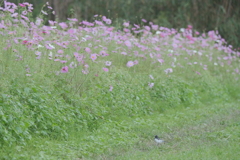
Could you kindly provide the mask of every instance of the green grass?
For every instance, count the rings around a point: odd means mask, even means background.
[[[210,159],[238,159],[239,155],[239,144],[240,140],[239,136],[240,132],[240,116],[239,107],[234,104],[225,104],[221,105],[211,105],[195,109],[187,108],[176,110],[166,111],[166,113],[147,117],[139,121],[143,122],[135,127],[132,132],[138,132],[138,135],[141,135],[140,139],[134,147],[124,148],[119,148],[112,153],[103,155],[102,159],[125,159]],[[156,134],[160,135],[163,139],[167,141],[165,144],[160,145],[156,145],[152,136]]]
[[[184,107],[176,109],[170,109],[161,113],[154,114],[146,116],[124,119],[119,120],[118,123],[107,122],[101,127],[97,131],[84,134],[80,132],[76,132],[71,135],[69,140],[54,140],[47,138],[38,138],[33,140],[26,146],[16,146],[2,150],[1,157],[9,158],[14,157],[28,159],[120,159],[174,159],[222,159],[237,160],[239,156],[240,130],[240,106],[234,103],[225,103],[221,104],[207,104],[203,106],[197,106],[192,108],[188,107]],[[156,134],[167,142],[158,146],[153,139]],[[93,154],[88,154],[91,149]],[[115,144],[115,138],[118,139]]]

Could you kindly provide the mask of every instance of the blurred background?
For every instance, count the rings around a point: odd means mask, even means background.
[[[144,19],[160,26],[171,28],[185,28],[189,25],[192,25],[194,30],[202,32],[206,32],[210,30],[218,30],[221,36],[230,44],[235,48],[240,48],[240,0],[7,0],[16,3],[27,2],[32,3],[34,7],[33,17],[38,16],[45,3],[48,2],[54,9],[56,15],[50,14],[49,15],[50,20],[65,21],[69,18],[76,18],[80,21],[84,20],[93,21],[94,15],[103,15],[112,20],[114,25],[118,25],[125,21],[129,21],[133,24],[142,24],[141,19]]]

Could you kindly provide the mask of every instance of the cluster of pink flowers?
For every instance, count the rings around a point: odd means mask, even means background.
[[[134,60],[136,61],[128,61],[126,65],[126,66],[130,68],[131,67],[138,64],[138,60]]]
[[[205,34],[201,34],[193,29],[194,27],[190,25],[179,30],[162,27],[142,19],[144,26],[127,22],[123,22],[123,31],[117,31],[114,27],[108,26],[113,22],[105,16],[101,17],[97,15],[93,16],[96,18],[93,22],[84,21],[80,22],[75,18],[68,18],[69,22],[58,22],[49,20],[50,27],[43,24],[43,19],[39,17],[36,18],[36,22],[31,22],[28,18],[28,13],[33,11],[33,6],[26,2],[16,5],[10,2],[4,1],[4,7],[0,7],[0,10],[12,16],[12,21],[5,20],[3,15],[0,25],[0,31],[4,29],[4,32],[0,32],[1,36],[11,35],[9,41],[6,41],[6,49],[20,45],[28,50],[34,51],[37,60],[42,60],[46,59],[57,65],[53,68],[58,75],[66,73],[77,72],[79,67],[81,72],[76,74],[89,74],[98,75],[94,78],[101,76],[101,72],[105,74],[111,73],[116,64],[122,63],[127,68],[134,67],[134,70],[140,66],[147,68],[146,64],[153,66],[152,68],[160,70],[168,76],[175,73],[179,68],[183,70],[192,67],[193,73],[197,76],[201,76],[211,67],[207,62],[211,63],[212,66],[219,67],[231,66],[228,72],[238,75],[240,74],[240,66],[236,63],[240,56],[240,51],[232,49],[232,46],[227,46],[225,40],[215,31],[210,31]],[[26,28],[26,31],[21,35],[14,30],[12,30],[17,27]],[[23,61],[24,57],[20,52],[16,52],[17,61]],[[147,84],[150,88],[154,88],[154,82],[150,82]],[[92,71],[93,66],[98,66],[99,71]],[[137,38],[132,33],[137,34],[141,34],[141,38]],[[47,9],[52,10],[48,3],[46,3]],[[41,14],[46,15],[47,11],[42,10]],[[206,49],[212,50],[212,53],[207,53]],[[114,88],[110,85],[110,92]],[[33,73],[29,71],[27,74],[32,75]],[[150,75],[151,81],[155,79]],[[221,53],[217,56],[212,54]],[[195,66],[199,66],[197,71]],[[132,68],[127,71],[131,72]],[[121,56],[123,60],[120,60]]]

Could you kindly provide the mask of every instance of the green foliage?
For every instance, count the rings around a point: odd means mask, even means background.
[[[10,145],[14,142],[21,143],[25,143],[25,140],[31,139],[32,135],[48,136],[58,138],[68,138],[67,128],[68,130],[70,125],[71,127],[78,126],[78,128],[82,128],[82,116],[80,111],[80,107],[67,104],[64,99],[60,97],[56,97],[56,94],[52,91],[42,86],[32,84],[22,85],[20,87],[16,80],[10,84],[10,85],[8,94],[2,94],[1,105],[1,125],[1,141],[5,143]]]
[[[171,77],[173,78],[168,78],[163,81],[159,81],[159,82],[155,84],[155,87],[151,89],[150,94],[153,100],[160,103],[161,104],[162,102],[165,106],[176,107],[180,105],[189,105],[197,103],[200,95],[198,94],[197,90],[192,83],[188,83],[175,77]]]

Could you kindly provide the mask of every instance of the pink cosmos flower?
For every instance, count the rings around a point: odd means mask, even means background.
[[[94,23],[92,23],[85,21],[81,21],[83,22],[79,23],[87,26],[94,26]]]
[[[62,50],[58,50],[57,53],[62,54],[65,52]]]
[[[106,16],[102,16],[102,20],[105,21],[107,20]]]
[[[112,22],[110,19],[106,19],[105,21],[107,24],[111,24]]]
[[[127,55],[127,53],[125,52],[120,52],[122,53],[120,54]]]
[[[124,28],[123,31],[126,32],[130,32],[130,30],[126,28]]]
[[[14,13],[10,16],[13,17],[15,17],[16,18],[18,14],[19,13]]]
[[[196,74],[201,75],[201,73],[197,71],[196,70]]]
[[[188,25],[188,28],[186,29],[191,30],[193,27],[190,25]]]
[[[60,24],[59,22],[59,27],[60,25],[62,29],[64,29],[68,28],[68,25],[66,23],[62,22]]]
[[[135,24],[134,25],[138,30],[140,27],[140,26]]]
[[[134,63],[134,65],[138,64],[138,60],[136,60],[132,63]]]
[[[101,50],[99,54],[103,57],[110,55],[106,53],[107,52],[103,50],[102,52]]]
[[[103,21],[99,21],[95,20],[95,23],[98,25],[102,26],[105,25],[101,22]]]
[[[101,68],[106,72],[108,72],[110,70],[107,68]]]
[[[57,22],[50,20],[48,20],[49,24],[52,26],[54,26]]]
[[[95,61],[97,58],[97,54],[91,54],[90,59],[91,57],[92,61]]]
[[[23,7],[27,6],[21,3],[19,3],[19,6]]]
[[[24,20],[29,21],[28,17],[27,17],[23,15],[21,15],[21,18],[26,19]]]
[[[22,10],[22,15],[25,15],[23,16],[27,15],[28,12],[25,10],[23,12]]]
[[[37,51],[36,50],[35,55],[36,55],[40,57],[41,56],[41,52]]]
[[[130,67],[134,66],[134,62],[132,61],[128,61],[126,65],[128,66],[126,67]]]
[[[114,27],[111,27],[106,30],[108,31],[113,31]]]
[[[125,22],[124,21],[123,26],[128,27],[129,26],[129,22]]]
[[[156,25],[151,25],[151,26],[153,30],[158,30],[158,27],[160,26]]]
[[[164,61],[163,59],[162,59],[158,59],[158,60],[161,64],[161,66]]]
[[[150,31],[152,29],[148,26],[143,27],[148,31]]]
[[[84,68],[88,69],[90,67],[88,66],[90,65],[86,64],[85,63]]]
[[[186,38],[191,41],[194,41],[194,39],[191,35],[187,35]]]
[[[134,33],[138,34],[139,33],[144,32],[144,30],[136,30],[138,31],[134,31]]]
[[[23,44],[28,44],[28,41],[27,40],[23,40],[22,43]]]
[[[90,53],[91,51],[91,49],[87,47],[85,49],[86,52]]]
[[[68,18],[69,21],[76,22],[79,20],[75,18],[70,19],[72,18]]]
[[[127,41],[124,42],[124,44],[128,47],[132,47],[132,46],[131,42],[127,40]]]
[[[64,63],[68,63],[66,62],[68,61],[64,60],[59,61],[64,64]]]
[[[61,69],[61,73],[67,73],[68,71],[68,66],[66,66]]]
[[[78,62],[83,62],[83,60],[85,57],[84,56],[79,54],[76,52],[74,54],[75,57]]]

